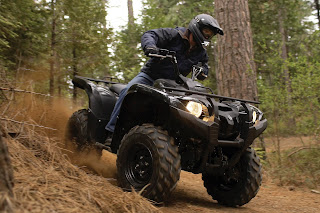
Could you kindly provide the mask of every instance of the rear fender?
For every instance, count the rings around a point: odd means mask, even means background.
[[[108,88],[100,86],[79,76],[75,76],[72,81],[75,86],[86,91],[89,100],[88,129],[90,138],[94,139],[99,142],[104,140],[103,136],[104,128],[109,120],[115,104],[117,99],[114,93],[109,90]]]
[[[76,76],[72,81],[75,86],[80,88],[86,91],[87,94],[89,99],[89,109],[98,119],[102,119],[109,120],[117,98],[114,93],[109,90],[108,88],[97,85],[94,83],[78,76]]]

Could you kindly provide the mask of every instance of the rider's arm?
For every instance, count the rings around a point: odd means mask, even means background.
[[[170,42],[178,33],[178,31],[172,28],[159,28],[161,29],[156,29],[150,30],[144,33],[141,38],[141,45],[144,51],[145,51],[150,48],[155,48],[153,49],[162,48],[166,48]]]
[[[199,74],[197,78],[198,80],[202,80],[206,79],[206,78],[208,75],[208,56],[206,52],[204,58],[200,61],[202,64],[202,73]]]

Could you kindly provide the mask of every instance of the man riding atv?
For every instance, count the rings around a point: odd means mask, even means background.
[[[216,19],[209,15],[205,14],[199,14],[190,21],[188,28],[181,27],[171,28],[164,28],[151,30],[144,33],[141,39],[141,45],[146,56],[150,54],[158,54],[160,48],[176,52],[179,70],[182,75],[187,76],[191,71],[193,66],[199,64],[199,61],[202,65],[202,72],[198,74],[197,79],[200,80],[204,80],[208,74],[208,56],[206,50],[206,48],[214,35],[218,34],[223,35],[223,31],[220,27]],[[172,63],[168,60],[161,60],[158,58],[150,58],[137,76],[133,78],[121,92],[115,106],[110,119],[106,126],[108,142],[110,143],[115,127],[120,110],[122,102],[129,88],[135,84],[143,84],[152,86],[155,80],[160,79],[176,79],[175,73]]]
[[[262,111],[252,104],[259,104],[259,102],[215,95],[211,89],[194,80],[204,79],[208,73],[206,46],[212,37],[217,34],[224,35],[222,30],[215,19],[208,15],[202,14],[195,17],[190,23],[188,28],[162,29],[151,30],[142,35],[142,48],[151,59],[147,62],[140,73],[127,85],[117,82],[110,76],[108,80],[94,79],[75,75],[72,81],[74,85],[86,91],[89,99],[88,108],[79,110],[73,113],[68,122],[67,129],[67,139],[74,141],[79,151],[87,147],[101,148],[117,154],[117,177],[119,186],[123,189],[141,191],[142,195],[157,202],[165,202],[175,188],[180,177],[181,169],[196,174],[202,173],[203,183],[209,195],[221,204],[229,206],[240,206],[245,204],[255,197],[260,187],[262,179],[260,162],[255,150],[250,147],[255,139],[267,128],[267,122]],[[192,70],[192,78],[186,77]],[[104,134],[106,128],[109,134]]]

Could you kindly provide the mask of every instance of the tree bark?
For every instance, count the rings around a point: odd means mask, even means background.
[[[291,84],[288,66],[287,65],[288,56],[287,43],[287,34],[284,25],[284,19],[285,13],[283,8],[279,8],[278,11],[279,30],[279,31],[281,35],[281,43],[282,41],[281,48],[281,53],[280,55],[283,62],[283,73],[287,90],[288,96],[288,102],[291,107],[291,95],[290,95],[292,91],[291,90]]]
[[[133,9],[133,2],[132,0],[128,0],[127,5],[128,3],[128,28],[129,42],[130,48],[136,48],[137,42],[136,44],[134,33],[135,35],[135,25]],[[138,58],[138,56],[136,54],[132,57],[137,60]]]
[[[245,99],[256,100],[258,99],[257,85],[256,80],[256,66],[254,60],[254,56],[252,34],[250,23],[250,14],[248,4],[248,0],[236,0],[232,1],[216,0],[215,3],[215,8],[218,22],[225,32],[225,36],[218,36],[218,68],[216,72],[216,76],[218,87],[218,93],[222,95]]]
[[[74,77],[78,74],[77,65],[77,60],[76,49],[75,44],[74,44],[72,52],[73,62],[73,77]],[[73,101],[76,102],[77,96],[77,89],[75,85],[73,85]]]
[[[320,5],[319,0],[314,0],[315,4],[316,11],[317,11],[318,24],[319,30],[320,28]]]
[[[279,7],[278,12],[279,30],[281,37],[281,51],[280,56],[283,62],[283,73],[284,81],[287,93],[287,97],[288,109],[291,115],[293,113],[292,106],[292,91],[290,75],[288,65],[287,66],[288,58],[288,53],[287,42],[288,38],[284,23],[285,17],[286,17],[286,13],[285,8]],[[289,126],[294,129],[296,125],[295,126],[295,121],[294,117],[290,117],[292,118],[289,118]]]
[[[56,41],[56,20],[55,7],[56,1],[52,0],[51,1],[52,18],[51,29],[51,45],[50,69],[50,73],[49,88],[49,92],[52,97],[54,94],[54,77],[55,69],[56,51],[56,47],[55,49]]]
[[[2,136],[3,135],[2,130],[0,125],[0,212],[11,212],[12,210],[12,205],[8,198],[13,196],[13,172],[9,155],[7,146]]]
[[[60,56],[57,56],[57,71],[58,75],[57,78],[58,94],[59,97],[62,97],[62,74],[61,69]]]
[[[134,27],[134,21],[133,6],[133,2],[132,0],[128,0],[127,5],[128,3],[128,21],[129,27]]]

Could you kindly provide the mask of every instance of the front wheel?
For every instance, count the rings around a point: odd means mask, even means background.
[[[141,191],[142,195],[149,199],[153,200],[159,203],[167,200],[170,194],[175,188],[180,176],[181,167],[180,156],[178,152],[178,148],[174,143],[174,139],[168,135],[167,131],[162,130],[162,129],[151,124],[144,124],[141,126],[136,126],[127,133],[122,140],[118,153],[117,164],[119,185],[125,190],[129,191],[133,188],[137,191]]]
[[[254,149],[248,148],[241,158],[239,162],[231,169],[225,172],[223,176],[215,176],[207,174],[203,174],[202,177],[205,186],[209,195],[211,195],[213,199],[218,201],[218,203],[223,205],[236,207],[237,206],[241,206],[249,202],[253,198],[255,197],[260,187],[262,180],[260,160],[256,153]]]

